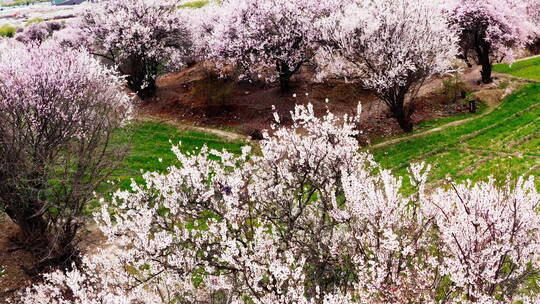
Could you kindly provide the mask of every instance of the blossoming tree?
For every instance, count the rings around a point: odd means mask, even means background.
[[[40,45],[25,45],[16,41],[4,42],[0,46],[0,141],[0,208],[21,228],[20,245],[33,251],[38,259],[37,268],[70,261],[76,252],[76,246],[86,205],[94,196],[93,192],[108,176],[123,154],[121,143],[113,153],[110,141],[111,133],[128,117],[130,110],[130,98],[123,93],[121,87],[123,83],[115,73],[102,66],[87,53],[61,47],[55,43],[46,42]]]
[[[22,32],[16,35],[15,38],[19,41],[26,43],[40,43],[44,41],[50,37],[53,33],[62,29],[62,24],[58,22],[53,21],[51,22],[39,22],[33,23],[25,28],[24,28]]]
[[[456,0],[454,6],[450,9],[449,22],[460,29],[459,36],[460,40],[461,56],[467,61],[472,60],[483,67],[481,73],[483,83],[492,83],[492,66],[494,61],[512,61],[514,57],[513,51],[524,48],[529,41],[533,27],[527,9],[528,1],[516,0]],[[534,6],[538,6],[537,2]]]
[[[540,235],[539,225],[533,222],[538,218],[537,208],[540,201],[533,181],[520,178],[515,187],[509,183],[503,188],[496,188],[494,179],[477,185],[458,185],[449,191],[440,189],[429,198],[430,206],[435,209],[434,214],[441,240],[444,244],[442,255],[441,271],[452,278],[454,284],[469,300],[487,303],[492,303],[494,296],[500,295],[507,300],[523,282],[524,277],[529,277],[538,271],[538,242],[533,239]]]
[[[533,52],[534,53],[540,53],[540,10],[536,1],[532,0],[530,0],[527,9],[533,24],[533,38],[530,44],[530,48]]]
[[[182,155],[177,147],[173,148],[180,165],[171,167],[166,174],[146,173],[144,186],[133,183],[131,191],[118,191],[110,203],[103,202],[102,211],[95,215],[110,243],[96,255],[86,257],[82,267],[66,273],[56,272],[46,275],[44,283],[33,286],[21,296],[24,303],[63,303],[67,295],[77,303],[185,303],[306,303],[321,304],[375,303],[490,303],[528,298],[517,293],[538,268],[540,248],[540,216],[537,210],[540,198],[533,180],[521,180],[512,187],[498,188],[491,182],[425,192],[428,167],[414,164],[409,171],[417,194],[407,197],[400,194],[401,180],[378,166],[369,154],[358,152],[358,144],[355,139],[358,117],[338,117],[328,114],[322,118],[315,117],[311,106],[299,106],[293,113],[293,129],[279,128],[262,143],[260,155],[250,153],[247,146],[239,157],[226,152],[202,150],[192,155]]]
[[[117,65],[122,74],[127,75],[128,86],[142,97],[152,96],[156,89],[156,78],[163,69],[172,69],[180,67],[185,63],[186,58],[190,55],[191,37],[184,20],[176,7],[180,1],[168,0],[119,0],[107,1],[103,0],[90,4],[82,14],[79,28],[93,41],[94,46],[90,51],[110,60]]]
[[[291,77],[299,72],[304,64],[311,62],[315,49],[314,40],[314,21],[332,7],[328,2],[332,2],[336,8],[339,1],[325,1],[303,0],[298,1],[276,0],[226,0],[222,5],[214,7],[219,11],[219,23],[213,26],[212,34],[209,39],[210,56],[227,60],[243,68],[246,77],[259,78],[271,82],[278,80],[282,90],[288,90]]]
[[[413,114],[415,101],[421,86],[430,76],[447,71],[451,61],[457,53],[456,45],[457,39],[454,29],[448,27],[441,1],[406,0],[375,0],[373,1],[360,1],[350,5],[319,22],[318,28],[321,28],[323,47],[317,59],[320,69],[319,78],[338,76],[357,81],[365,88],[372,89],[386,105],[404,131],[412,131],[411,115]]]

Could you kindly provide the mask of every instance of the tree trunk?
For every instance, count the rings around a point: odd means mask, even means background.
[[[51,229],[46,219],[42,214],[41,209],[41,203],[30,201],[26,207],[22,208],[6,208],[5,212],[18,226],[21,231],[10,239],[19,247],[30,252],[37,260],[32,267],[24,270],[31,275],[37,275],[50,267],[59,267],[63,268],[70,267],[73,262],[79,262],[79,255],[74,240],[81,225],[71,222],[67,222],[56,229]]]
[[[399,125],[403,131],[408,133],[413,131],[413,125],[410,119],[409,115],[406,114],[405,111],[401,110],[402,111],[398,111],[398,113],[394,113],[395,115],[395,117]]]
[[[492,65],[489,61],[489,58],[487,63],[482,62],[482,69],[481,73],[482,79],[482,83],[487,84],[491,83],[493,82],[492,75]]]
[[[492,76],[492,63],[490,57],[491,50],[491,46],[486,42],[485,42],[478,48],[477,49],[477,53],[479,60],[480,63],[482,67],[481,75],[482,77],[482,83],[487,84],[491,83],[493,81]]]
[[[388,106],[394,117],[403,131],[407,132],[412,132],[413,128],[413,125],[410,119],[413,110],[405,108],[405,94],[406,90],[403,90],[403,92],[397,95],[391,97],[387,97],[386,102]]]
[[[290,89],[290,79],[294,73],[291,71],[288,64],[284,62],[279,61],[277,64],[277,70],[279,74],[279,78],[280,88],[282,92],[288,92]]]
[[[28,249],[33,247],[42,245],[43,242],[47,240],[47,230],[48,226],[47,223],[43,217],[43,203],[36,199],[32,198],[32,194],[24,193],[26,197],[26,202],[22,202],[16,199],[12,204],[5,206],[5,212],[12,221],[19,226],[21,232],[20,237],[20,245]],[[41,189],[42,187],[38,182],[31,185],[35,189]],[[22,193],[23,190],[18,190]]]
[[[280,88],[282,92],[288,92],[290,89],[290,80],[291,76],[286,74],[280,74],[279,80],[280,82]]]

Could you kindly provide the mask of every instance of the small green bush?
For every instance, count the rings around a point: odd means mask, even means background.
[[[35,23],[40,23],[46,21],[42,18],[36,17],[37,18],[33,18],[29,20],[24,24],[27,26],[28,26]]]
[[[446,98],[447,102],[454,103],[459,99],[464,97],[467,90],[465,83],[460,79],[459,75],[453,75],[442,80],[442,87],[441,92]]]
[[[7,24],[0,27],[0,37],[5,37],[10,38],[14,37],[15,34],[17,30],[17,28],[13,26]]]
[[[195,9],[201,8],[208,4],[211,1],[207,0],[194,0],[196,1],[191,1],[183,4],[183,5],[180,6],[180,8]]]

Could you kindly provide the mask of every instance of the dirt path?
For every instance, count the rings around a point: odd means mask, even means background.
[[[540,55],[533,55],[535,56],[531,56],[518,59],[517,61],[524,61],[526,60],[540,57]]]
[[[218,136],[228,140],[237,141],[239,140],[244,141],[248,141],[251,139],[244,135],[228,131],[218,129],[196,126],[185,124],[173,119],[159,117],[157,116],[143,115],[139,115],[135,118],[144,121],[150,121],[169,124],[181,130],[189,130],[201,132],[210,134]]]
[[[486,102],[487,108],[483,113],[478,116],[473,117],[451,122],[442,126],[430,129],[426,131],[408,136],[398,138],[385,141],[381,143],[370,146],[370,148],[375,149],[394,144],[404,141],[414,139],[420,137],[437,132],[442,131],[451,127],[459,126],[473,120],[480,118],[489,114],[495,110],[500,103],[501,102],[496,102],[490,101],[492,102]]]

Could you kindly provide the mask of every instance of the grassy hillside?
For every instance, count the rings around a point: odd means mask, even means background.
[[[509,74],[519,77],[536,80],[540,80],[540,57],[536,57],[528,60],[520,61],[514,63],[510,65],[508,64],[501,64],[495,65],[493,70],[497,72]]]
[[[440,182],[447,176],[459,180],[470,179],[474,181],[483,180],[492,175],[499,180],[505,180],[508,173],[515,177],[521,175],[534,175],[540,178],[540,84],[531,84],[505,98],[502,104],[490,114],[477,118],[459,126],[449,128],[442,131],[377,149],[372,151],[377,159],[384,167],[392,169],[399,175],[406,175],[408,163],[424,161],[432,165],[431,182]]]

